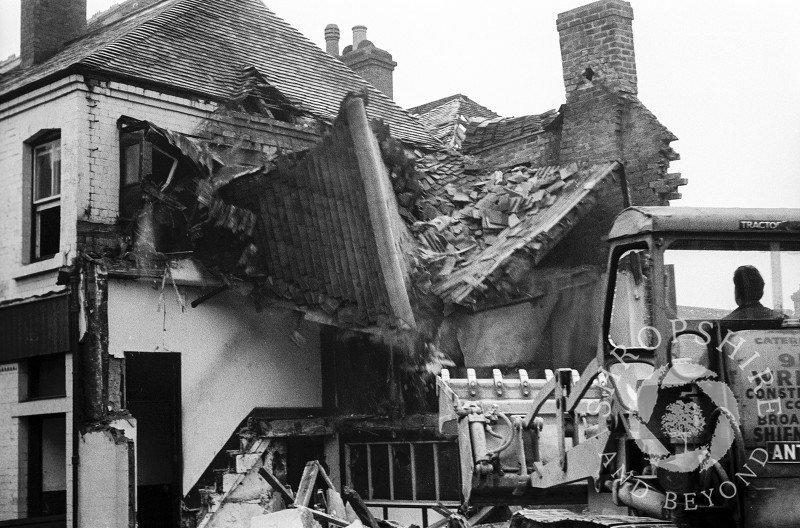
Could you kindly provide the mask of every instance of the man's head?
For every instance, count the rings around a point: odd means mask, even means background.
[[[753,302],[758,301],[762,298],[764,289],[764,281],[758,269],[751,265],[744,265],[736,269],[734,273],[733,280],[735,287],[735,297],[737,305],[741,305]]]

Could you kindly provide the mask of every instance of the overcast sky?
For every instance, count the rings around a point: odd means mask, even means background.
[[[680,140],[672,144],[683,159],[672,164],[671,172],[681,172],[690,182],[682,190],[684,197],[672,205],[711,206],[800,207],[800,2],[788,1],[632,0],[640,99]],[[398,65],[394,73],[395,101],[407,108],[460,92],[505,117],[535,114],[557,107],[564,102],[556,19],[557,14],[588,2],[580,0],[495,1],[477,0],[406,0],[402,2],[266,0],[271,9],[324,49],[324,25],[335,22],[341,28],[341,48],[352,42],[351,27],[360,23],[368,27],[368,37],[375,45],[391,53]],[[19,51],[19,0],[0,0],[0,58]],[[116,2],[107,0],[87,0],[90,15]]]

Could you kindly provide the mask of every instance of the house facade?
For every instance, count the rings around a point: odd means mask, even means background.
[[[599,283],[603,227],[625,203],[666,203],[682,181],[667,173],[672,136],[636,100],[635,73],[617,80],[612,56],[595,56],[584,66],[569,44],[587,39],[571,32],[598,25],[577,10],[560,17],[568,101],[560,111],[511,121],[477,105],[429,105],[432,119],[417,119],[391,101],[392,57],[366,40],[365,27],[341,56],[330,41],[326,54],[256,0],[155,0],[125,2],[87,21],[85,0],[25,2],[21,59],[0,67],[0,177],[6,190],[0,203],[0,525],[107,526],[248,525],[250,517],[282,507],[281,499],[258,473],[263,468],[295,488],[306,460],[322,459],[334,483],[354,487],[380,516],[426,525],[438,518],[430,505],[459,503],[454,438],[438,434],[431,374],[449,360],[460,366],[507,365],[541,369],[567,353],[544,342],[569,291],[580,308]],[[629,39],[630,8],[624,1],[603,0],[600,12],[620,22],[620,40]],[[529,333],[507,332],[503,358],[489,341],[498,320],[515,318]],[[592,247],[598,251],[574,257],[575,247]],[[579,368],[583,356],[565,358]]]

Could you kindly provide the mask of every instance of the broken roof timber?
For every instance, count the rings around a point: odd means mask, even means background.
[[[393,315],[411,327],[415,327],[414,315],[410,303],[402,269],[399,244],[392,226],[390,202],[396,201],[389,182],[389,177],[376,140],[367,120],[364,98],[356,96],[350,96],[343,102],[348,121],[348,126],[352,137],[365,191],[370,218],[373,226],[384,283]]]

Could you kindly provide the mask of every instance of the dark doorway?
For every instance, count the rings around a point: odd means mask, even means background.
[[[26,417],[28,441],[28,517],[46,517],[66,513],[66,419],[64,414]]]
[[[329,468],[325,459],[324,452],[324,438],[321,436],[312,436],[308,437],[301,437],[287,438],[286,443],[286,461],[287,479],[293,491],[297,490],[302,477],[307,461],[318,460],[327,473],[329,473]]]
[[[139,528],[178,528],[180,524],[181,478],[182,469],[181,465],[180,380],[180,353],[141,353],[127,352],[125,364],[125,385],[126,407],[137,421],[137,520]]]

